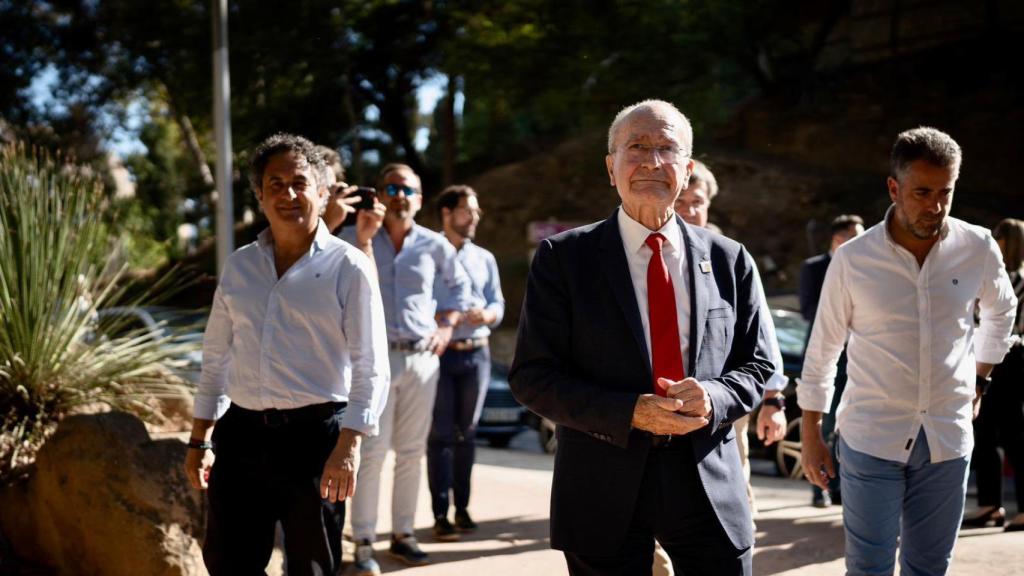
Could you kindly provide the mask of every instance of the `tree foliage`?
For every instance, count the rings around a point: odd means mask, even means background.
[[[646,97],[672,99],[703,122],[720,121],[751,96],[761,94],[799,99],[800,89],[815,72],[825,39],[850,8],[849,0],[787,2],[783,0],[563,0],[306,0],[288,3],[232,0],[229,5],[233,137],[237,164],[258,141],[276,131],[293,131],[345,152],[354,181],[368,182],[374,161],[404,160],[424,175],[428,187],[439,182],[442,166],[448,178],[528,156],[576,134],[600,128],[619,107]],[[0,3],[0,31],[6,32],[0,115],[11,123],[37,125],[32,141],[94,155],[129,103],[143,101],[151,112],[139,138],[148,147],[144,157],[129,160],[144,202],[155,203],[164,222],[181,221],[169,208],[183,196],[197,199],[201,213],[211,213],[212,110],[211,3],[205,0],[53,0],[43,3]],[[53,99],[67,104],[48,118],[32,120],[24,88],[47,62],[60,72]],[[420,117],[416,97],[422,83],[437,77],[449,78],[448,94],[435,117]],[[431,127],[431,148],[423,152],[415,146],[416,131]],[[235,197],[239,207],[255,205],[239,177]],[[455,124],[455,90],[465,103]],[[156,226],[159,234],[170,235],[169,227]]]

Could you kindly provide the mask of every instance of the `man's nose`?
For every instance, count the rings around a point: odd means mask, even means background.
[[[649,167],[655,169],[659,168],[664,163],[660,156],[660,152],[654,148],[650,148],[647,152],[642,163],[643,167]]]
[[[288,198],[293,200],[297,198],[299,195],[295,188],[292,186],[288,186],[287,190],[288,192]]]

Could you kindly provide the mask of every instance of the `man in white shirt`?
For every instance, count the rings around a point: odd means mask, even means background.
[[[383,307],[372,262],[362,251],[330,234],[320,217],[327,190],[320,185],[324,160],[311,142],[298,136],[279,134],[268,138],[254,151],[250,173],[251,184],[270,225],[255,241],[232,254],[223,270],[204,337],[204,364],[195,402],[193,427],[184,469],[195,489],[208,488],[210,505],[203,554],[211,575],[262,573],[272,553],[276,522],[282,523],[289,574],[336,574],[340,566],[344,501],[355,492],[361,437],[377,434],[378,420],[387,399],[389,372]],[[371,211],[364,211],[361,237],[369,251],[369,238],[380,224]],[[209,449],[215,449],[216,461],[210,464]]]
[[[798,399],[803,412],[803,466],[809,481],[824,489],[836,472],[821,433],[822,414],[830,406],[837,361],[848,338],[848,381],[837,410],[843,498],[847,574],[892,574],[898,541],[902,575],[943,574],[948,570],[964,506],[969,458],[973,442],[971,425],[993,365],[1000,362],[1008,349],[1015,299],[997,244],[985,229],[948,216],[961,161],[960,148],[950,136],[932,128],[919,128],[900,133],[892,150],[888,188],[893,203],[882,222],[838,248],[827,271],[798,389]],[[975,301],[982,321],[977,331],[974,325]]]

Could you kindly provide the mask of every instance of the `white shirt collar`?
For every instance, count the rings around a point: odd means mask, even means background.
[[[682,240],[678,223],[674,214],[658,231],[652,231],[629,216],[620,205],[617,217],[620,233],[627,251],[631,254],[638,253],[646,244],[647,237],[656,232],[662,234],[665,238],[670,247],[667,251],[679,253]]]
[[[892,219],[895,218],[895,206],[893,203],[887,210],[883,219],[882,226],[884,237],[890,246],[894,247],[899,245],[892,236],[889,230],[889,224]],[[940,234],[939,241],[945,240],[949,233],[949,221],[947,217],[943,222]]]
[[[331,235],[322,219],[318,219],[318,222],[314,238],[311,244],[309,252],[310,256],[326,248],[328,242]],[[264,249],[272,249],[274,243],[274,239],[269,226],[258,234],[257,239],[257,244]]]

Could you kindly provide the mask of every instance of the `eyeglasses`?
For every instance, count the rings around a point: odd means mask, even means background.
[[[663,164],[676,164],[686,160],[687,156],[680,148],[674,145],[659,145],[655,146],[638,143],[633,143],[625,146],[625,153],[629,162],[642,162],[648,160],[653,152]]]
[[[389,197],[396,197],[400,192],[404,192],[406,197],[410,197],[419,194],[418,190],[408,186],[395,184],[386,184],[385,191]]]

